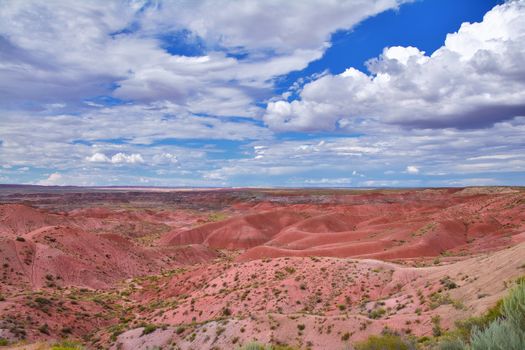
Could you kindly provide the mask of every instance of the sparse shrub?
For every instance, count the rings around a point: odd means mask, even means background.
[[[382,317],[386,312],[387,311],[383,308],[378,308],[373,310],[369,313],[369,317],[373,319],[378,319]]]
[[[447,289],[454,289],[458,287],[458,286],[448,275],[440,280],[440,283]]]
[[[439,344],[438,349],[441,350],[466,350],[467,348],[465,344],[459,339],[446,339]]]
[[[518,332],[510,320],[499,319],[493,322],[483,331],[474,331],[471,338],[471,346],[472,350],[490,350],[494,349],[517,350],[521,350],[525,349],[525,334],[522,332]]]
[[[516,330],[520,330],[525,333],[525,281],[520,281],[518,284],[503,301],[501,311],[504,316],[513,326]]]
[[[287,345],[264,345],[256,342],[253,342],[246,344],[242,347],[241,346],[240,350],[296,350],[296,349]]]
[[[471,344],[472,350],[499,349],[514,350],[525,349],[525,282],[518,280],[518,284],[501,303],[501,310],[502,318],[497,319],[484,329],[476,329],[472,332],[471,339]]]
[[[252,342],[245,345],[240,349],[242,350],[271,350],[271,348],[256,342]]]
[[[218,212],[213,213],[209,214],[208,219],[209,222],[216,222],[224,220],[228,217],[227,216],[225,213]]]
[[[35,300],[35,302],[42,306],[44,305],[48,305],[52,304],[51,300],[41,297],[36,297]]]
[[[438,350],[512,350],[525,349],[525,282],[519,280],[517,285],[509,294],[494,307],[490,309],[482,316],[470,318],[464,321],[456,322],[457,329],[449,334],[455,338],[443,340],[438,345]],[[469,342],[470,346],[465,345],[465,341]]]
[[[5,346],[9,345],[9,341],[7,339],[3,338],[0,337],[0,346]]]
[[[359,342],[355,344],[355,349],[358,350],[409,350],[410,343],[405,340],[399,336],[390,334],[385,335],[377,336],[371,336],[365,341]]]
[[[291,267],[287,266],[286,268],[285,266],[285,271],[290,274],[291,274],[295,273],[296,269],[293,267]]]
[[[146,324],[143,329],[142,336],[145,335],[152,333],[157,329],[157,326],[152,324]]]
[[[434,315],[436,316],[432,316],[431,320],[432,324],[432,330],[433,336],[437,337],[441,336],[442,332],[441,326],[440,321],[441,323],[441,317],[438,315]]]
[[[216,330],[216,335],[217,337],[221,335],[226,329],[227,328],[222,327],[218,327]]]
[[[455,300],[452,299],[448,293],[444,294],[437,292],[430,295],[430,303],[429,305],[431,309],[435,309],[440,306],[443,305],[452,304],[456,309],[460,309],[464,306],[459,301]]]
[[[456,328],[454,332],[459,338],[465,342],[469,340],[471,334],[474,329],[482,330],[486,328],[490,323],[502,316],[501,311],[502,299],[495,306],[491,308],[484,314],[480,316],[476,317],[471,317],[465,320],[455,322]]]
[[[16,239],[16,241],[23,242],[27,241],[24,239],[26,238],[20,237],[22,236],[17,236]]]
[[[37,329],[42,333],[47,335],[51,334],[49,332],[49,326],[46,324],[45,324],[41,326]]]
[[[80,343],[73,341],[64,341],[53,345],[51,348],[51,350],[83,350],[84,348]]]
[[[125,329],[126,324],[118,324],[111,327],[110,330],[111,333],[110,338],[111,341],[116,341],[119,335],[123,333]]]

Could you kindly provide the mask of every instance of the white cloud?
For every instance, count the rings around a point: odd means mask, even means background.
[[[283,140],[271,140],[254,142],[250,147],[252,157],[222,162],[212,173],[226,182],[247,174],[252,178],[273,176],[280,182],[292,175],[296,178],[312,178],[312,174],[320,174],[319,178],[329,178],[326,174],[334,178],[344,178],[350,174],[364,180],[354,185],[366,185],[364,181],[376,181],[387,186],[387,181],[397,181],[398,185],[414,185],[423,184],[446,185],[442,179],[428,179],[428,176],[446,176],[453,178],[458,176],[483,172],[506,173],[517,173],[525,171],[525,146],[522,141],[525,130],[525,118],[518,118],[511,122],[501,122],[488,129],[470,130],[442,129],[408,130],[399,127],[373,128],[371,134],[358,137],[325,137],[321,139],[287,141]],[[407,179],[403,174],[423,175],[417,179],[425,182],[417,182]],[[278,169],[286,168],[287,172],[267,172],[267,168]],[[514,154],[513,159],[507,159],[501,154]],[[447,169],[447,174],[443,173],[443,169]],[[487,159],[492,154],[497,156]]]
[[[60,176],[41,180],[65,184],[132,184],[146,180],[153,185],[181,185],[230,184],[237,179],[246,183],[256,176],[269,183],[275,178],[282,183],[313,181],[343,181],[351,176],[356,184],[420,184],[404,178],[415,169],[423,176],[441,174],[445,168],[451,178],[489,179],[485,173],[516,173],[525,171],[524,143],[525,118],[519,118],[525,99],[525,34],[524,1],[507,3],[490,10],[482,23],[464,24],[458,32],[448,36],[442,48],[433,53],[425,53],[414,47],[390,47],[368,64],[371,75],[350,68],[338,76],[323,72],[299,79],[287,93],[271,98],[276,77],[305,67],[324,53],[331,33],[340,28],[351,28],[361,20],[402,3],[394,0],[318,1],[211,1],[191,2],[66,2],[11,1],[0,4],[0,102],[5,108],[1,109],[0,164],[9,181],[21,181],[20,168],[29,167],[26,178],[37,177],[35,167]],[[204,50],[195,57],[168,54],[160,34],[170,35],[189,29],[189,40],[203,41]],[[327,135],[320,140],[311,135],[285,141],[275,130],[311,131],[338,129],[354,131],[361,136]],[[122,105],[108,106],[91,96],[110,95],[127,100]],[[269,100],[264,120],[270,129],[261,124],[264,112],[255,102]],[[238,146],[240,155],[221,145],[222,139]],[[300,100],[291,102],[282,99],[300,93]],[[206,140],[210,144],[195,143],[190,139]]]
[[[339,29],[349,29],[366,18],[395,7],[409,0],[305,1],[286,2],[270,0],[255,2],[247,0],[233,2],[212,0],[194,2],[172,1],[161,2],[93,1],[79,5],[66,1],[41,2],[28,0],[3,2],[0,6],[0,47],[2,51],[2,64],[0,68],[0,100],[7,105],[18,104],[25,101],[44,102],[49,106],[65,106],[69,104],[80,104],[96,108],[99,104],[92,101],[81,101],[87,96],[108,95],[145,102],[168,100],[184,108],[188,112],[224,116],[260,117],[263,112],[254,102],[271,96],[274,77],[305,68],[310,62],[321,57],[327,47],[330,34]],[[188,44],[204,42],[205,50],[197,57],[173,55],[166,51],[162,37],[174,36],[172,40],[179,43],[181,31],[188,31]],[[245,53],[244,59],[238,59],[228,53]]]
[[[406,172],[410,174],[418,174],[419,172],[419,168],[415,166],[411,165],[410,165],[406,167]]]
[[[456,186],[488,186],[501,185],[502,183],[498,179],[490,178],[468,178],[464,179],[448,180],[443,184],[447,185]]]
[[[429,56],[415,47],[395,47],[385,48],[381,56],[368,62],[368,67],[372,74],[368,75],[351,67],[340,75],[326,75],[305,85],[300,94],[300,100],[269,102],[264,120],[274,130],[332,130],[338,126],[349,129],[367,126],[359,124],[359,120],[365,119],[419,128],[477,128],[490,126],[497,122],[525,115],[525,65],[521,64],[525,59],[525,2],[513,1],[495,7],[485,15],[482,22],[472,24],[464,23],[457,33],[449,34],[443,46]]]
[[[99,163],[105,163],[120,164],[124,163],[129,164],[133,164],[144,163],[144,160],[141,154],[136,153],[132,154],[128,154],[120,152],[113,155],[111,158],[102,153],[97,152],[91,156],[85,158],[88,162]]]
[[[254,52],[270,48],[278,52],[287,52],[297,50],[318,50],[329,38],[329,34],[338,29],[350,28],[365,18],[398,6],[406,0],[363,0],[343,1],[331,0],[285,1],[271,0],[257,1],[243,0],[234,2],[226,0],[211,0],[207,1],[186,2],[183,6],[181,2],[165,3],[158,7],[149,7],[144,14],[143,24],[146,30],[154,30],[158,28],[171,29],[187,28],[210,44],[223,46],[229,48],[240,48]]]
[[[166,153],[158,154],[154,155],[152,160],[154,164],[175,164],[179,163],[177,156],[175,154],[164,152]]]
[[[62,183],[63,178],[61,174],[59,173],[51,173],[46,179],[42,180],[37,183],[39,185],[51,186],[56,185],[61,185]]]
[[[319,179],[308,179],[304,181],[305,184],[312,185],[332,185],[330,186],[337,185],[348,185],[352,183],[352,179],[348,178],[323,178]]]
[[[144,163],[144,160],[140,154],[133,154],[117,153],[111,157],[111,163],[115,164],[124,163],[133,164],[140,163]]]
[[[472,157],[468,158],[467,160],[471,161],[474,160],[483,160],[487,159],[498,160],[502,160],[515,158],[519,157],[519,155],[513,154],[495,154],[493,155],[487,155]]]
[[[86,159],[88,162],[101,163],[107,162],[111,162],[110,158],[108,158],[105,154],[96,152],[98,153],[93,154],[92,156],[86,157]]]

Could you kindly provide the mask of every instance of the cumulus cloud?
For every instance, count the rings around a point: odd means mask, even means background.
[[[123,164],[121,163],[131,164],[144,163],[144,160],[141,154],[136,153],[132,154],[128,154],[120,152],[113,155],[111,158],[102,153],[97,152],[91,156],[85,158],[89,162],[98,163],[102,163]]]
[[[86,157],[86,160],[89,162],[98,163],[111,162],[111,159],[104,154],[102,153],[98,153],[98,152],[92,155],[93,156]]]
[[[116,153],[118,154],[113,155],[111,159],[111,162],[115,164],[122,163],[134,164],[139,163],[144,163],[144,160],[140,154],[134,154]]]
[[[318,183],[328,185],[352,179],[354,185],[448,185],[447,178],[459,181],[494,178],[496,173],[515,174],[525,171],[523,100],[525,102],[524,1],[508,2],[489,11],[481,23],[464,24],[458,32],[449,35],[440,50],[428,54],[415,47],[390,47],[367,63],[368,74],[350,67],[338,76],[323,72],[299,79],[286,94],[271,98],[277,77],[303,68],[324,54],[333,31],[350,28],[363,19],[405,2],[392,0],[360,1],[248,1],[99,2],[95,0],[78,4],[65,1],[5,1],[0,6],[0,160],[3,182],[42,179],[41,183],[93,185],[98,184],[132,184],[147,181],[153,185],[234,185],[284,183],[298,185]],[[190,56],[173,54],[168,46],[183,31],[202,48]],[[315,131],[331,130],[358,131],[356,138],[327,133],[318,139],[315,133],[282,137],[274,131]],[[92,97],[106,95],[120,100],[101,101]],[[288,101],[298,93],[299,100]]]
[[[270,97],[273,79],[277,76],[305,68],[309,62],[321,57],[328,44],[330,34],[338,29],[351,28],[365,18],[398,6],[406,0],[284,2],[271,0],[256,2],[244,0],[240,1],[200,1],[196,2],[174,1],[158,2],[98,1],[76,4],[66,1],[41,2],[35,1],[6,1],[0,7],[0,101],[8,105],[18,105],[27,101],[51,104],[75,104],[87,97],[107,94],[121,99],[147,102],[168,100],[185,108],[189,112],[225,116],[261,117],[262,111],[255,103],[257,99]],[[169,53],[169,41],[179,42],[181,32],[198,42],[202,41],[205,48],[194,57]]]
[[[320,179],[310,179],[304,180],[304,184],[310,185],[325,186],[340,186],[349,185],[353,182],[351,178],[322,178]]]
[[[525,61],[525,2],[513,1],[495,7],[485,15],[481,23],[464,23],[457,32],[448,35],[443,46],[430,55],[413,47],[386,47],[381,56],[367,62],[370,75],[351,67],[339,75],[325,75],[305,85],[300,94],[300,99],[290,102],[283,100],[269,103],[263,120],[274,130],[332,130],[336,128],[357,128],[356,121],[364,118],[414,128],[478,128],[490,126],[497,122],[525,115],[525,66],[520,63]]]
[[[267,139],[271,137],[271,132],[267,129],[248,120],[231,120],[227,118],[200,116],[185,113],[183,109],[170,103],[161,103],[126,105],[100,108],[75,115],[70,114],[50,115],[46,112],[5,111],[2,115],[2,126],[0,130],[0,139],[5,153],[15,152],[21,159],[41,159],[30,155],[33,151],[39,148],[62,147],[62,152],[66,155],[71,153],[63,152],[72,142],[76,148],[82,148],[83,143],[75,143],[78,139],[88,143],[95,143],[99,140],[116,139],[121,139],[131,144],[152,145],[150,144],[168,139],[179,139],[236,140]],[[28,128],[27,125],[39,125],[39,128]],[[91,151],[88,156],[93,156]]]
[[[525,144],[523,144],[523,134],[525,130],[525,118],[516,118],[516,120],[497,123],[492,128],[467,130],[449,129],[422,129],[410,130],[393,126],[387,129],[375,130],[371,134],[358,137],[325,137],[321,139],[301,140],[271,140],[255,142],[251,145],[250,153],[251,157],[223,161],[211,174],[225,181],[232,181],[248,174],[253,181],[266,181],[271,176],[279,181],[286,182],[292,179],[314,178],[313,173],[320,178],[344,178],[351,174],[356,177],[352,185],[361,186],[426,185],[447,186],[445,179],[486,173],[515,174],[519,182],[519,174],[525,170]],[[417,175],[417,179],[408,179],[406,174]],[[298,185],[305,180],[297,180],[293,184]],[[266,169],[278,169],[287,171],[270,171]]]
[[[37,183],[39,185],[50,186],[57,185],[61,185],[62,183],[63,178],[61,174],[56,172],[51,174],[46,178],[47,179],[42,180]]]
[[[145,163],[144,159],[142,155],[137,153],[128,154],[121,152],[115,154],[111,157],[106,156],[104,153],[97,152],[92,155],[85,158],[87,162],[96,163],[104,163],[121,164],[123,163],[128,164],[132,164]],[[165,152],[160,154],[155,154],[151,159],[151,165],[159,165],[171,163],[172,164],[178,164],[178,159],[176,155],[168,152]]]
[[[411,165],[410,165],[406,167],[406,172],[410,174],[418,174],[419,172],[419,168],[415,166]]]
[[[154,155],[152,160],[154,164],[175,164],[179,163],[179,161],[176,155],[171,153],[165,152],[166,153],[158,154]]]
[[[365,18],[392,8],[396,8],[408,0],[362,0],[344,1],[330,0],[290,1],[286,2],[275,0],[256,1],[244,0],[232,2],[227,0],[185,2],[183,7],[181,2],[166,3],[161,6],[147,8],[143,16],[143,24],[146,30],[154,30],[160,26],[166,29],[181,27],[188,29],[212,45],[218,45],[229,48],[240,48],[249,52],[263,51],[270,48],[278,52],[288,52],[298,50],[317,50],[326,43],[331,33],[338,29],[350,28]]]

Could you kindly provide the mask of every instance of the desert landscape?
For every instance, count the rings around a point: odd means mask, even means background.
[[[0,0],[0,350],[525,350],[525,0],[86,0]]]
[[[418,189],[159,189],[2,186],[0,193],[0,298],[0,337],[4,345],[16,349],[44,349],[68,340],[62,348],[109,349],[234,349],[261,344],[273,345],[275,349],[350,349],[374,335],[387,334],[411,341],[417,348],[430,349],[442,335],[455,330],[459,321],[482,314],[496,305],[525,273],[525,189],[516,187],[485,187]]]

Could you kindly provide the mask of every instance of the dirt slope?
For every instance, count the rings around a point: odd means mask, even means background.
[[[142,329],[134,329],[119,336],[114,348],[129,349],[145,349],[149,346],[175,343],[182,349],[234,348],[234,343],[242,343],[256,339],[262,342],[276,341],[297,346],[308,346],[313,349],[342,348],[352,342],[380,332],[385,327],[418,335],[430,335],[432,326],[431,317],[441,315],[441,326],[445,329],[452,326],[454,321],[486,310],[504,295],[514,279],[524,273],[522,266],[525,261],[525,242],[511,248],[442,266],[421,268],[405,267],[376,260],[363,260],[328,258],[281,258],[208,266],[179,274],[163,282],[162,298],[168,305],[177,304],[176,310],[170,307],[154,309],[144,317],[154,323],[172,325],[148,335],[142,335]],[[147,285],[134,298],[145,301],[152,296]],[[346,341],[343,336],[347,332],[351,335]],[[453,281],[455,288],[448,287]]]

